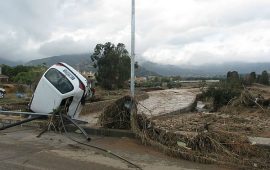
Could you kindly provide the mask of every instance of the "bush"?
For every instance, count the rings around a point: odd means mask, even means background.
[[[213,107],[214,111],[216,111],[221,107],[224,105],[227,105],[228,103],[232,98],[240,96],[241,92],[241,89],[238,83],[232,83],[228,81],[224,81],[226,82],[221,82],[215,87],[216,86],[211,86],[204,92],[203,93],[203,98],[212,98],[213,100]]]
[[[167,86],[169,89],[174,88],[180,88],[181,87],[181,83],[177,82],[171,82],[173,81],[169,82],[168,82]]]
[[[269,85],[269,76],[267,72],[268,71],[263,71],[260,77],[259,82],[260,84]]]

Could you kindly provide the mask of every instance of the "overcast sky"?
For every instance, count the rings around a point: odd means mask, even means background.
[[[251,62],[270,61],[270,0],[136,0],[136,55],[154,62],[179,65],[182,64],[193,64],[216,63],[231,61],[246,61]],[[47,57],[55,55],[78,53],[83,53],[92,51],[97,43],[104,43],[108,41],[115,43],[121,42],[126,44],[127,48],[130,49],[130,28],[131,0],[2,0],[0,3],[0,58],[28,61],[28,60]]]

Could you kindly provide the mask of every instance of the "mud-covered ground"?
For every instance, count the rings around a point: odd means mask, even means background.
[[[206,125],[208,130],[219,130],[231,132],[235,132],[240,133],[244,135],[262,137],[270,137],[270,110],[269,106],[262,109],[256,105],[248,107],[248,106],[239,105],[235,106],[231,105],[228,105],[221,108],[218,112],[210,113],[205,110],[198,112],[192,112],[181,114],[174,115],[166,114],[160,116],[156,116],[152,118],[157,127],[164,129],[175,131],[200,132],[206,129]],[[270,87],[256,84],[247,88],[253,96],[261,95],[262,97],[266,99],[270,98]],[[200,101],[198,105],[203,105]]]
[[[264,113],[256,112],[252,114],[250,113],[244,114],[243,109],[237,114],[226,114],[221,112],[217,113],[197,113],[199,112],[192,113],[188,113],[181,115],[171,115],[156,117],[152,119],[157,127],[166,130],[175,131],[175,132],[179,131],[192,132],[195,136],[199,132],[206,130],[206,126],[209,131],[225,131],[229,132],[240,133],[244,135],[259,137],[270,137],[270,116],[268,116]]]
[[[176,115],[172,115],[168,113],[176,112],[191,105],[194,101],[199,91],[198,89],[172,89],[170,90],[161,90],[148,92],[149,98],[139,102],[138,107],[138,114],[143,113],[147,115],[154,124],[155,128],[161,129],[165,132],[171,132],[185,136],[192,140],[195,137],[202,132],[209,132],[213,131],[218,132],[226,132],[233,133],[237,135],[242,135],[254,137],[261,137],[270,138],[270,112],[268,107],[264,107],[264,111],[256,106],[252,107],[238,106],[225,106],[215,113],[199,112],[190,112],[186,113],[180,112]],[[105,147],[109,146],[108,148],[124,155],[131,160],[141,165],[146,169],[184,169],[187,167],[183,167],[177,164],[169,167],[167,163],[163,164],[159,164],[162,159],[155,157],[158,152],[156,152],[154,158],[150,155],[146,156],[146,158],[150,158],[148,164],[141,159],[143,155],[149,154],[148,147],[143,148],[135,142],[136,144],[129,142],[133,140],[115,140],[119,146],[113,145],[112,138],[109,138]],[[87,156],[90,152],[79,151],[78,154],[71,150],[65,150],[61,149],[52,153],[58,156],[71,158],[80,161],[91,161],[95,158],[95,154],[91,156]],[[260,94],[265,98],[270,97],[270,88],[265,86],[256,85],[248,88],[248,90],[257,95]],[[81,115],[80,118],[88,121],[90,126],[97,124],[97,118],[103,110],[103,106],[101,109],[87,114]],[[257,168],[259,164],[262,167],[266,167],[262,161],[265,161],[265,159],[260,160],[257,153],[255,155],[250,150],[245,157],[240,159],[238,154],[236,159],[242,160],[249,158],[248,154],[252,154],[256,158],[251,161],[257,161],[261,164],[253,163],[255,164],[250,163],[251,167]],[[226,155],[235,155],[235,150],[229,150],[219,143],[219,141],[213,142],[218,145]],[[113,165],[112,168],[121,169],[131,168],[119,165],[114,162],[109,163]],[[104,159],[100,159],[101,161],[97,162],[98,169],[104,166],[103,162],[110,162],[109,160]],[[207,144],[207,141],[199,141],[200,148]],[[229,145],[239,145],[238,141],[230,141]],[[171,142],[182,147],[182,143],[178,141]],[[156,165],[152,163],[154,160],[158,160]],[[125,151],[116,149],[119,148],[123,147]],[[137,155],[137,149],[139,149],[140,153]],[[98,143],[103,145],[103,140]],[[182,162],[181,158],[176,160],[178,161]],[[146,152],[140,152],[145,149],[146,149]],[[194,166],[189,169],[196,169]],[[209,156],[207,152],[204,156]],[[197,151],[193,154],[199,154]],[[191,164],[196,164],[192,162],[188,162]],[[106,163],[104,169],[106,169],[107,165]],[[242,152],[240,147],[239,153]],[[266,161],[268,166],[269,162],[270,161]],[[190,147],[188,152],[191,152]],[[219,153],[214,153],[218,156]],[[246,142],[244,146],[248,145]],[[201,167],[199,163],[199,170]],[[208,169],[212,167],[203,168]],[[194,143],[195,146],[198,143]],[[127,148],[122,146],[128,146]],[[131,151],[129,145],[132,148]]]
[[[220,161],[225,159],[234,162],[237,166],[237,162],[244,167],[268,169],[270,165],[269,159],[270,151],[269,153],[270,141],[270,107],[266,105],[252,104],[254,105],[245,105],[245,103],[235,102],[222,107],[216,112],[210,112],[206,109],[202,109],[203,104],[200,101],[198,111],[175,114],[165,114],[151,117],[152,125],[155,130],[160,132],[160,134],[171,134],[161,138],[152,134],[148,131],[149,135],[155,140],[157,140],[169,147],[173,147],[176,143],[179,145],[177,141],[173,141],[172,133],[176,135],[176,139],[180,138],[184,141],[183,145],[188,145],[191,147],[189,151],[199,151],[198,153],[194,152],[194,155],[198,154],[202,154],[207,157],[216,158]],[[246,88],[252,97],[260,96],[265,100],[269,100],[270,96],[270,87],[256,84]],[[208,146],[212,138],[218,149],[222,148],[222,152],[215,150],[204,152],[210,148]],[[234,101],[241,100],[241,98],[236,98]],[[231,135],[235,137],[232,138],[228,137]],[[235,160],[230,160],[230,158],[235,158]],[[210,135],[215,134],[215,137]]]
[[[136,169],[131,165],[111,155],[107,152],[103,152],[99,150],[81,145],[70,140],[63,135],[52,132],[45,133],[39,139],[35,136],[41,131],[31,128],[18,127],[0,132],[0,169],[18,169],[43,170],[47,169],[56,170],[79,169],[84,170],[92,169],[101,170],[132,169]],[[89,144],[101,147],[110,151],[128,160],[146,170],[150,170],[154,169],[159,170],[167,169],[174,170],[192,170],[207,169],[211,170],[220,169],[229,169],[226,167],[222,167],[215,165],[207,165],[171,158],[149,147],[140,144],[139,140],[126,138],[98,137],[92,136],[92,141],[87,143]],[[75,137],[81,141],[87,142],[77,134],[72,133],[71,136]]]

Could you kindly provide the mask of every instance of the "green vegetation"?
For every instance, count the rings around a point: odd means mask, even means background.
[[[32,68],[33,67],[20,65],[13,67],[11,67],[7,65],[3,65],[1,66],[2,68],[2,73],[5,75],[9,76],[10,79],[11,77],[11,79],[17,75],[19,73],[23,72],[27,72],[31,70]]]
[[[130,75],[130,57],[128,52],[125,48],[125,45],[121,43],[117,44],[117,46],[109,42],[108,42],[104,44],[97,44],[94,50],[94,53],[91,55],[91,59],[94,64],[94,67],[97,68],[96,78],[98,82],[103,88],[111,90],[112,89],[116,89],[121,88],[123,87],[125,82],[129,79]]]
[[[209,99],[210,97],[213,101],[213,107],[214,111],[215,111],[224,105],[227,105],[230,100],[236,97],[240,96],[242,88],[240,79],[238,73],[235,71],[231,72],[228,72],[227,77],[227,79],[219,82],[218,84],[210,86],[207,90],[203,92],[203,95],[202,95],[204,99]]]
[[[31,89],[33,83],[38,82],[38,81],[40,78],[42,74],[42,72],[39,72],[29,71],[27,72],[22,72],[17,74],[13,79],[14,82],[21,84],[25,84],[30,86]]]
[[[148,79],[147,81],[136,84],[137,87],[143,87],[147,88],[159,87],[176,88],[180,88],[181,86],[181,82],[180,84],[181,77],[179,76],[165,77],[155,76],[151,76],[153,77],[148,77]]]
[[[213,100],[213,108],[215,112],[216,110],[224,105],[228,104],[229,101],[235,97],[238,97],[241,93],[241,88],[240,90],[239,86],[236,86],[232,83],[225,81],[221,81],[216,87],[214,86],[210,86],[203,94],[204,97],[208,98],[212,98]]]
[[[249,76],[250,76],[250,82],[251,84],[256,82],[256,73],[255,72],[251,72]]]
[[[269,76],[267,72],[268,71],[263,71],[258,81],[259,81],[260,84],[269,85]]]
[[[171,88],[180,88],[182,86],[180,82],[171,81],[167,83],[167,87],[170,89]]]
[[[10,80],[15,83],[21,84],[25,84],[30,86],[30,89],[33,84],[34,83],[38,83],[39,80],[41,76],[45,71],[47,69],[45,65],[35,66],[26,66],[20,65],[13,67],[8,66],[6,65],[2,65],[2,73],[5,75],[9,76]]]
[[[243,89],[243,84],[247,85],[251,85],[253,83],[258,83],[266,85],[269,85],[269,76],[267,72],[268,71],[263,71],[261,75],[256,76],[256,72],[252,72],[249,74],[244,78],[239,76],[238,72],[234,71],[229,71],[227,74],[227,79],[222,81],[218,84],[210,86],[207,90],[203,92],[203,98],[206,99],[212,98],[213,102],[213,107],[214,111],[215,111],[224,105],[227,105],[229,101],[233,99],[234,98],[239,97]]]
[[[256,72],[252,72],[244,77],[243,82],[246,85],[250,85],[254,83],[257,83],[265,85],[270,85],[269,79],[269,75],[267,71],[265,70],[263,71],[262,71],[261,75],[256,75]]]

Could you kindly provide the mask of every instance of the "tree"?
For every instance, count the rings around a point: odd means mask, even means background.
[[[35,67],[29,66],[18,65],[14,67],[12,67],[5,65],[0,66],[2,67],[2,73],[5,75],[10,76],[8,77],[12,79],[17,76],[17,74],[21,73],[22,72],[27,72],[33,69]]]
[[[2,74],[6,75],[10,77],[11,77],[13,70],[13,68],[7,65],[1,65],[2,69]]]
[[[256,82],[259,83],[260,83],[261,77],[261,75],[257,75],[257,77]]]
[[[180,81],[181,79],[181,77],[179,76],[173,76],[172,79],[174,81]]]
[[[28,71],[21,72],[17,73],[15,77],[12,77],[12,80],[17,83],[22,84],[30,85],[29,86],[31,90],[33,88],[31,87],[35,87],[39,81],[42,75],[46,70],[47,69],[43,66],[36,66],[34,67],[26,67]],[[16,68],[15,66],[14,68]]]
[[[251,72],[249,76],[250,76],[250,79],[251,83],[255,83],[256,81],[256,73],[255,72]]]
[[[242,82],[246,85],[251,85],[257,81],[257,77],[255,72],[251,72],[251,73],[246,75],[243,77],[243,81]]]
[[[110,89],[119,88],[123,87],[124,83],[124,82],[128,80],[130,76],[130,57],[128,51],[125,49],[125,45],[121,43],[117,44],[117,46],[109,42],[108,42],[104,44],[97,44],[94,50],[94,52],[91,56],[91,59],[94,63],[94,67],[97,68],[96,78],[100,85],[106,89]]]
[[[268,71],[263,71],[260,77],[259,82],[260,83],[265,85],[269,85],[269,76],[267,72]]]
[[[234,82],[226,81],[221,81],[216,85],[212,85],[204,92],[203,93],[203,97],[206,98],[212,98],[213,100],[213,107],[214,111],[216,111],[221,107],[228,104],[229,101],[235,97],[239,97],[241,93],[242,88],[241,90],[240,86],[236,86]]]
[[[241,85],[241,83],[239,75],[237,71],[229,71],[227,74],[227,81],[226,81],[228,85],[233,87],[235,88],[239,88]]]
[[[230,81],[239,81],[239,75],[237,71],[231,71],[233,72],[229,71],[227,74],[227,80]]]
[[[32,85],[36,80],[39,76],[40,78],[41,73],[39,72],[27,71],[29,72],[23,72],[19,73],[13,78],[14,82],[16,82],[22,84],[26,84],[30,86],[30,89]]]
[[[168,77],[162,77],[161,80],[161,82],[165,82],[166,83],[170,82],[170,78]]]

